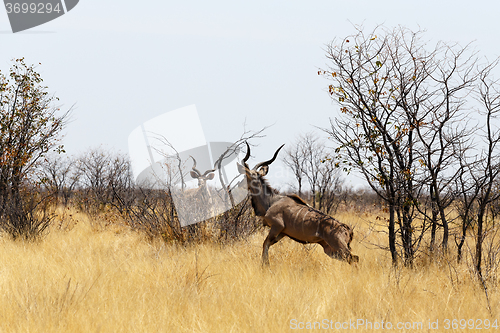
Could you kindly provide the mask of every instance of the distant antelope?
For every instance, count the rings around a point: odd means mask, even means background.
[[[242,174],[246,175],[248,190],[251,196],[252,205],[256,215],[262,217],[263,224],[271,228],[263,246],[262,260],[264,264],[269,265],[268,248],[286,236],[300,243],[319,243],[323,248],[325,253],[332,258],[344,260],[351,264],[359,261],[359,257],[351,254],[350,244],[353,237],[353,231],[351,227],[311,207],[297,195],[281,195],[269,185],[264,177],[268,172],[269,166],[276,158],[280,150],[284,145],[277,149],[272,159],[258,164],[251,170],[246,162],[250,155],[250,147],[247,142],[247,152],[242,165],[238,163],[238,171]]]
[[[210,191],[207,185],[207,182],[215,178],[214,170],[208,170],[202,173],[196,168],[196,160],[191,156],[190,156],[193,160],[193,166],[190,172],[191,177],[198,180],[198,187],[182,191],[177,198],[177,212],[181,219],[181,225],[185,226],[191,224],[209,219],[213,214],[213,202]]]
[[[190,172],[191,177],[198,180],[198,187],[201,191],[203,193],[201,194],[207,197],[208,199],[209,193],[207,186],[207,180],[212,180],[215,176],[214,171],[215,173],[215,169],[208,170],[206,171],[202,174],[196,167],[196,161],[194,157],[190,156],[193,160],[194,163],[191,171]]]

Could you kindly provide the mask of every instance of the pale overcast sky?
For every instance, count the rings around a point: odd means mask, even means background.
[[[69,154],[73,155],[100,145],[116,151],[127,152],[127,139],[130,132],[145,121],[166,112],[192,104],[196,105],[208,141],[233,141],[241,135],[245,120],[248,129],[257,130],[267,125],[274,125],[264,133],[268,136],[254,143],[261,144],[251,153],[259,160],[268,159],[279,145],[292,142],[297,135],[313,130],[315,126],[326,126],[338,109],[330,100],[325,89],[329,82],[317,75],[317,70],[327,63],[324,50],[325,44],[354,32],[352,24],[362,24],[369,29],[380,23],[388,27],[403,25],[415,30],[420,28],[427,30],[426,38],[432,40],[456,41],[463,45],[473,41],[481,54],[491,59],[500,56],[499,25],[500,2],[496,1],[316,1],[179,1],[81,0],[75,8],[62,17],[21,33],[12,34],[5,8],[0,10],[0,68],[5,74],[14,58],[25,57],[28,64],[41,62],[38,69],[49,88],[67,108],[74,104],[73,120],[66,128],[64,142]]]

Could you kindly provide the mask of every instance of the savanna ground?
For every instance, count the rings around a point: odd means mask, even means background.
[[[352,244],[353,252],[361,257],[357,268],[327,257],[319,246],[303,245],[285,239],[270,249],[270,268],[261,267],[261,251],[266,229],[254,234],[247,239],[223,245],[209,242],[199,244],[183,245],[147,240],[140,234],[118,224],[104,226],[84,214],[73,212],[71,218],[66,212],[62,217],[63,227],[54,224],[46,237],[37,243],[13,241],[5,235],[0,240],[0,289],[0,332],[264,332],[311,331],[308,325],[316,325],[316,331],[337,331],[342,327],[351,331],[366,331],[370,321],[373,329],[392,326],[393,330],[401,332],[429,331],[429,321],[437,325],[438,331],[444,331],[448,322],[451,331],[453,319],[475,320],[469,328],[485,328],[486,318],[492,325],[499,316],[500,295],[494,283],[488,286],[489,306],[484,290],[475,278],[468,263],[457,265],[454,256],[432,262],[422,257],[414,269],[392,268],[388,252],[376,248],[369,243],[385,244],[385,235],[372,232],[367,222],[375,220],[376,215],[347,213],[337,215],[338,219],[355,227],[356,236]]]

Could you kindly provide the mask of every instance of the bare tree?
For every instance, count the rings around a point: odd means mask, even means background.
[[[108,203],[117,209],[122,215],[129,215],[133,209],[137,198],[137,192],[133,178],[131,163],[127,155],[121,154],[115,154],[114,156],[110,156],[110,160],[108,166],[108,170],[106,176],[106,181],[108,189]]]
[[[476,187],[472,177],[469,177],[475,168],[475,163],[468,163],[466,155],[466,150],[458,148],[457,152],[458,160],[459,158],[460,171],[455,179],[455,189],[456,197],[455,204],[456,210],[460,219],[460,225],[459,236],[454,238],[457,248],[457,262],[460,263],[463,257],[463,247],[465,243],[467,232],[472,226],[475,219],[475,206],[477,195]]]
[[[80,176],[79,171],[76,167],[76,161],[68,157],[61,156],[58,154],[53,154],[46,157],[40,165],[38,175],[39,180],[48,192],[53,194],[58,202],[62,201],[63,205],[67,206],[72,195],[77,185]]]
[[[329,214],[335,205],[336,196],[341,190],[339,171],[336,167],[336,162],[324,140],[320,139],[318,135],[312,132],[310,132],[299,136],[291,146],[285,150],[285,156],[282,158],[284,162],[292,171],[297,181],[299,196],[303,194],[303,181],[305,181],[311,194],[312,206]]]
[[[103,209],[105,205],[109,202],[109,195],[107,179],[111,158],[110,153],[102,149],[96,148],[98,149],[92,149],[83,154],[78,161],[78,169],[81,175],[80,180],[80,186],[82,191],[81,202],[87,210],[95,210],[99,211]]]
[[[340,170],[336,166],[337,163],[332,155],[326,154],[321,161],[320,174],[319,178],[317,195],[318,199],[318,209],[328,214],[335,213],[345,193],[342,184],[343,180],[340,176]]]
[[[482,263],[482,247],[484,239],[484,220],[487,213],[487,206],[500,197],[500,192],[493,192],[494,186],[498,178],[500,171],[500,128],[494,125],[494,120],[498,119],[500,112],[500,88],[499,81],[491,80],[491,70],[495,67],[498,61],[491,66],[482,71],[480,77],[480,83],[478,97],[484,109],[486,118],[485,132],[483,136],[486,146],[480,157],[479,169],[476,173],[472,173],[476,188],[478,208],[477,217],[476,250],[475,248],[475,262],[477,273],[482,277],[481,261]]]
[[[304,173],[305,168],[304,163],[304,157],[302,154],[302,150],[300,146],[296,142],[289,147],[285,149],[284,153],[284,157],[282,159],[284,163],[292,172],[297,182],[297,187],[298,195],[302,198],[302,192]]]
[[[447,249],[449,228],[445,210],[451,203],[450,187],[460,170],[453,167],[455,163],[454,144],[465,141],[470,133],[465,121],[470,111],[466,99],[478,77],[476,56],[466,47],[441,43],[429,50],[421,39],[422,31],[414,32],[400,26],[392,30],[378,27],[366,36],[361,27],[356,34],[329,45],[327,57],[331,62],[330,69],[318,72],[334,82],[329,86],[329,94],[340,106],[341,116],[331,120],[331,127],[326,130],[338,145],[337,152],[345,170],[356,169],[362,174],[370,186],[388,205],[389,216],[388,225],[389,247],[394,265],[398,260],[397,234],[401,242],[402,256],[406,265],[411,266],[430,221],[434,232],[439,220],[443,228],[442,248]],[[430,198],[433,208],[430,216],[421,208],[425,198]]]
[[[76,166],[79,173],[79,202],[88,211],[94,213],[102,212],[108,205],[117,208],[120,213],[125,213],[129,212],[134,201],[133,192],[134,185],[131,172],[131,167],[129,159],[125,155],[119,154],[114,154],[101,148],[94,148],[83,154],[76,162]]]
[[[324,146],[318,142],[318,137],[311,133],[309,133],[299,138],[298,146],[300,147],[300,153],[302,156],[303,173],[308,183],[311,194],[313,208],[316,208],[316,203],[319,199],[317,196],[318,187],[321,175],[321,168],[322,164],[321,162],[325,157]]]

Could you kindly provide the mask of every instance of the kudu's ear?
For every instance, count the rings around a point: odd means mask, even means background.
[[[263,166],[258,170],[258,173],[262,176],[266,176],[269,170],[269,166],[267,165]]]
[[[239,173],[242,174],[246,174],[246,169],[247,171],[246,167],[237,162],[237,168]]]
[[[214,179],[215,175],[213,172],[211,174],[210,172],[207,176],[206,174],[206,179],[209,180],[210,180]]]
[[[190,174],[192,178],[197,179],[199,178],[198,172],[197,174],[195,171],[190,171]]]

